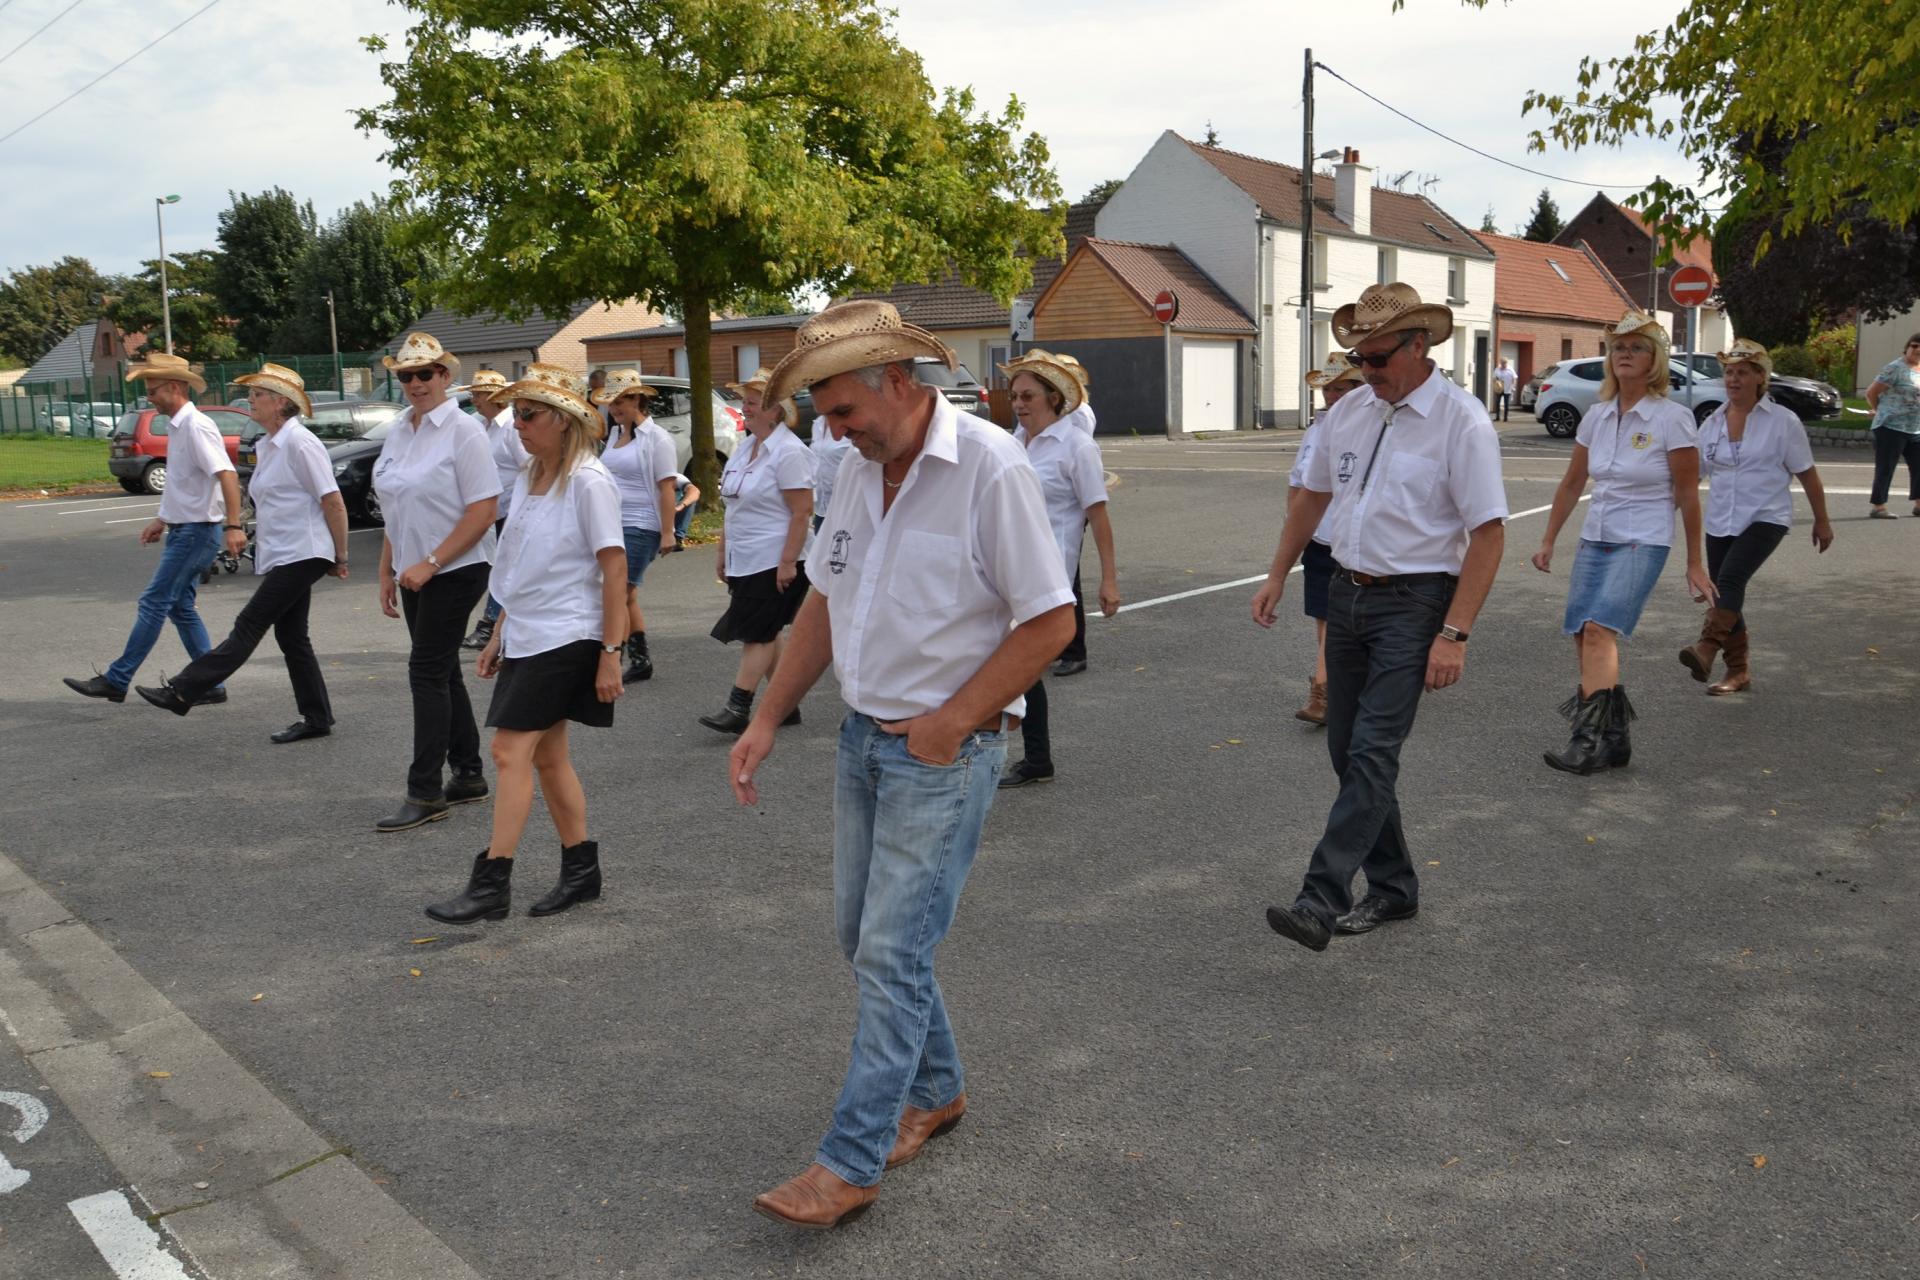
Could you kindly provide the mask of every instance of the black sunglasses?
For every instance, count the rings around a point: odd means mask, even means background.
[[[442,366],[435,365],[427,368],[396,371],[395,377],[403,384],[408,384],[417,379],[430,379],[436,374],[446,372]]]
[[[1424,330],[1411,329],[1404,332],[1394,346],[1384,353],[1364,354],[1356,350],[1351,350],[1346,353],[1348,360],[1356,367],[1364,366],[1379,369],[1384,368],[1398,352],[1408,345],[1415,335]]]

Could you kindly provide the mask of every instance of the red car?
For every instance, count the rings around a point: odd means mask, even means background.
[[[168,419],[151,407],[128,412],[120,419],[110,440],[109,470],[128,492],[158,495],[165,490]],[[230,460],[237,461],[240,443],[261,434],[263,429],[245,412],[228,407],[208,406],[201,409],[219,428]]]

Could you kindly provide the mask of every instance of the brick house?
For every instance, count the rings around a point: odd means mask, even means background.
[[[746,380],[761,366],[771,368],[797,345],[797,330],[810,316],[810,312],[781,315],[716,319],[711,322],[710,367],[714,385]],[[637,366],[643,374],[667,377],[689,377],[685,327],[661,325],[624,333],[607,333],[585,343],[588,370]]]
[[[1584,241],[1625,290],[1635,306],[1658,313],[1667,322],[1676,352],[1687,348],[1688,313],[1673,306],[1668,293],[1668,283],[1674,271],[1683,266],[1698,266],[1713,272],[1712,243],[1703,234],[1673,248],[1673,262],[1655,268],[1659,247],[1648,223],[1639,213],[1620,205],[1604,194],[1598,194],[1566,224],[1553,243],[1569,248]],[[1700,308],[1701,330],[1695,350],[1713,352],[1725,349],[1733,338],[1732,325],[1717,303],[1711,302]]]
[[[1507,359],[1522,385],[1541,370],[1558,361],[1604,352],[1606,332],[1634,302],[1630,294],[1584,241],[1569,245],[1536,242],[1485,232],[1476,234],[1495,253],[1495,329],[1498,356]]]
[[[490,368],[517,380],[533,362],[553,364],[583,375],[589,370],[585,341],[603,333],[633,331],[661,324],[663,317],[642,303],[633,300],[615,303],[588,300],[577,304],[561,317],[538,314],[520,322],[493,315],[461,316],[445,308],[435,308],[390,341],[385,350],[395,351],[408,333],[416,331],[429,333],[462,362],[463,375]]]

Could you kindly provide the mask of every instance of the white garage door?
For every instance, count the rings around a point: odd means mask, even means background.
[[[1237,344],[1233,342],[1199,342],[1188,339],[1182,345],[1182,428],[1185,433],[1234,430],[1236,426]]]

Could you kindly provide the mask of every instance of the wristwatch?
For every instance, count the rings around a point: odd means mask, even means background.
[[[430,551],[425,558],[426,562],[430,564],[435,570],[439,570],[443,567],[436,554]]]
[[[623,646],[619,644],[610,644],[602,643],[599,648],[603,654],[610,655],[617,655],[622,652]]]
[[[1467,643],[1470,634],[1450,624],[1443,624],[1439,631],[1440,637],[1449,641],[1459,643]]]

